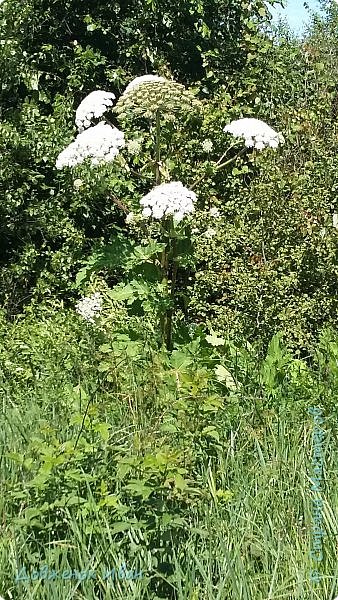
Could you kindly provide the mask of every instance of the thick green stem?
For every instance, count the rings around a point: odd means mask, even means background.
[[[161,150],[161,140],[160,113],[158,110],[156,113],[156,128],[155,145],[154,168],[155,182],[157,186],[161,184],[160,162]],[[168,285],[168,252],[167,247],[163,251],[161,257],[162,284],[167,291]],[[165,343],[167,324],[166,326],[167,316],[167,311],[160,315],[160,327],[161,333],[162,343]],[[163,233],[166,238],[167,232],[164,226],[163,228]],[[166,291],[163,293],[167,293]]]
[[[162,254],[161,260],[162,280],[162,284],[164,287],[164,294],[166,298],[170,299],[171,306],[165,310],[160,319],[162,342],[166,347],[168,351],[172,350],[172,335],[174,307],[175,292],[178,266],[176,262],[176,241],[173,235],[174,229],[173,219],[170,217],[170,221],[167,225],[167,227],[163,227],[163,232],[167,240],[167,244],[165,249]],[[170,278],[170,286],[169,283],[169,276]]]
[[[177,273],[177,266],[175,262],[175,240],[172,239],[173,225],[173,220],[171,217],[169,227],[163,226],[163,233],[167,242],[166,246],[162,253],[161,260],[162,282],[164,289],[164,293],[167,298],[170,296],[171,301],[174,302],[174,295]],[[165,345],[167,350],[171,350],[172,342],[172,329],[173,307],[164,311],[160,318],[160,324],[162,341]],[[156,111],[156,131],[155,154],[154,168],[156,187],[161,184],[160,160],[161,158],[161,132],[160,111]],[[169,276],[170,262],[172,266],[171,289],[169,294]]]
[[[161,184],[160,163],[161,148],[160,141],[161,130],[160,123],[160,113],[158,110],[156,113],[156,135],[155,158],[155,176],[156,184],[157,186]]]
[[[164,289],[163,293],[166,297],[168,294],[168,249],[167,247],[162,251],[161,261],[162,281],[162,285]],[[166,309],[161,315],[160,320],[161,335],[162,339],[162,343],[165,343],[166,339],[167,325],[167,321],[168,313]]]
[[[168,350],[172,350],[172,330],[173,322],[174,306],[175,292],[177,276],[178,266],[176,260],[176,241],[174,238],[172,241],[172,267],[171,286],[170,297],[172,304],[171,308],[167,312],[166,329],[165,336],[166,342],[166,346]]]

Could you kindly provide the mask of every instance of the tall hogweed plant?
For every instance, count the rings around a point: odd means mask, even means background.
[[[184,181],[179,181],[171,175],[179,170],[180,154],[176,147],[182,133],[182,140],[186,140],[184,129],[190,119],[190,132],[199,125],[206,105],[196,97],[195,92],[172,80],[156,75],[144,75],[136,78],[130,83],[117,101],[113,93],[100,90],[94,91],[83,100],[77,110],[75,122],[79,132],[74,141],[59,154],[56,165],[58,169],[66,167],[75,168],[82,164],[93,170],[113,162],[121,171],[121,176],[130,175],[131,180],[135,178],[143,192],[130,202],[113,196],[113,200],[125,217],[125,228],[116,228],[111,244],[92,255],[78,275],[77,283],[80,287],[93,272],[106,268],[125,273],[125,279],[106,292],[105,300],[127,304],[129,312],[149,316],[162,347],[172,350],[176,324],[179,271],[187,268],[191,271],[194,264],[191,237],[195,214],[203,198],[199,197],[198,186],[232,163],[247,151],[256,153],[268,148],[277,149],[284,137],[261,120],[243,117],[224,126],[224,132],[237,139],[227,147],[219,158],[203,162],[196,178],[188,187]],[[95,323],[105,305],[102,293],[96,292],[81,299],[77,305],[78,312],[89,322]],[[214,143],[206,138],[202,145],[203,152],[210,154]],[[214,207],[209,211],[210,219],[218,218],[218,209]],[[74,187],[81,186],[81,180],[75,178]],[[114,125],[113,121],[123,125],[123,131]]]

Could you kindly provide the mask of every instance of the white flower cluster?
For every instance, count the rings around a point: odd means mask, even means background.
[[[76,305],[76,311],[87,321],[93,323],[95,322],[94,319],[100,313],[102,309],[102,299],[101,294],[97,292],[88,297],[82,298]]]
[[[205,231],[205,234],[204,234],[206,238],[210,239],[215,236],[217,232],[214,228],[210,227]]]
[[[112,106],[116,97],[113,93],[98,90],[91,93],[81,102],[76,112],[75,122],[80,133],[89,127],[93,118],[98,118],[106,112],[110,106]]]
[[[156,219],[160,219],[164,216],[173,215],[175,221],[179,222],[188,214],[194,212],[194,203],[197,199],[195,193],[184,187],[181,182],[172,182],[159,185],[149,192],[146,196],[141,199],[140,204],[145,207],[142,212],[143,216],[148,217],[152,217]]]
[[[214,218],[219,218],[220,216],[220,212],[218,208],[216,207],[211,207],[209,211],[210,216]]]
[[[284,143],[284,139],[282,135],[278,133],[263,121],[253,118],[244,118],[232,122],[224,128],[224,131],[230,133],[235,137],[244,137],[246,147],[253,147],[259,150],[269,147],[276,149],[280,143]]]
[[[119,130],[101,121],[98,125],[91,127],[78,135],[74,141],[59,154],[56,163],[56,167],[60,169],[66,166],[73,167],[82,163],[86,158],[90,158],[93,165],[99,164],[102,162],[110,162],[116,157],[120,149],[125,146],[124,134]]]
[[[138,139],[133,139],[135,140],[130,140],[127,145],[127,149],[130,155],[139,155],[142,149],[142,141]]]
[[[332,219],[332,226],[337,229],[338,229],[338,213],[334,213]]]
[[[133,212],[129,212],[126,217],[125,219],[125,223],[128,224],[132,224],[135,220],[135,216]]]
[[[212,151],[213,147],[213,143],[211,140],[207,139],[202,142],[202,148],[204,152],[209,153]]]
[[[73,187],[77,190],[78,190],[82,187],[84,183],[83,180],[79,179],[75,179],[73,183]]]
[[[167,80],[164,78],[159,76],[151,75],[145,75],[136,78],[128,84],[123,94],[123,96],[127,94],[133,89],[144,83],[164,82]]]

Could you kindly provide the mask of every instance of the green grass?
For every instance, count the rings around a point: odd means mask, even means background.
[[[89,330],[70,317],[60,315],[36,321],[29,319],[2,329],[2,353],[0,457],[0,596],[6,599],[128,599],[223,600],[334,599],[338,592],[337,521],[338,484],[337,477],[337,416],[335,406],[336,380],[331,371],[312,370],[310,379],[285,377],[271,396],[257,382],[258,361],[245,375],[245,383],[237,394],[215,386],[225,403],[218,411],[203,412],[200,405],[210,392],[210,381],[205,389],[201,373],[199,387],[177,405],[177,394],[154,358],[148,372],[131,359],[109,382],[97,369],[100,362],[96,349],[102,340],[94,339]],[[312,523],[312,493],[310,489],[313,420],[306,408],[321,402],[325,415],[323,452],[325,459],[323,486],[324,556],[319,568],[323,578],[317,586],[310,581],[311,560],[309,555]],[[27,573],[47,565],[61,573],[67,570],[95,571],[96,581],[63,580],[14,582],[19,567],[26,566]],[[106,581],[101,574],[125,562],[128,570],[142,571],[142,579]],[[197,428],[200,419],[204,425],[217,425],[218,438],[210,438]],[[170,421],[172,428],[162,426]]]

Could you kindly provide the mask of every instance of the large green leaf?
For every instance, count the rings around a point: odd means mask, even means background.
[[[104,268],[114,269],[118,268],[125,269],[128,264],[133,253],[134,243],[121,235],[117,235],[110,244],[103,247],[93,253],[87,260],[83,268],[78,273],[76,279],[76,286],[78,287],[90,277],[91,273],[100,271]]]

